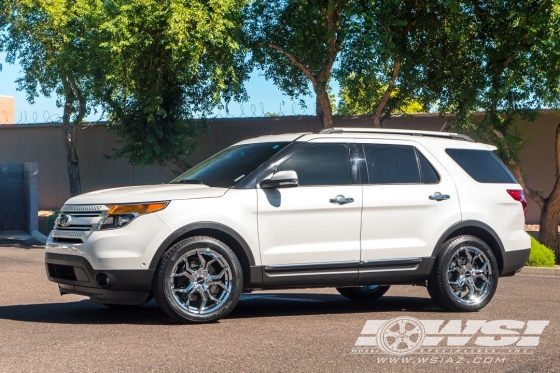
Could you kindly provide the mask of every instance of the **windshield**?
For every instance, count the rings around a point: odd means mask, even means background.
[[[289,142],[281,142],[273,143],[270,142],[266,143],[256,143],[232,146],[218,153],[194,167],[172,181],[172,183],[202,184],[213,187],[232,187],[242,180],[259,166],[270,158],[279,151],[289,144]]]

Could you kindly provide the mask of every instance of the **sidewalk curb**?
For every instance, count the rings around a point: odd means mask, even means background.
[[[522,268],[522,271],[517,275],[536,276],[547,276],[560,277],[560,268],[535,267],[530,267],[526,266]]]
[[[33,231],[31,234],[32,237],[36,240],[43,244],[46,244],[47,240],[47,237],[43,234],[38,231]]]

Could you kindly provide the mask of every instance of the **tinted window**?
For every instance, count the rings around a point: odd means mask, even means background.
[[[343,185],[351,183],[351,171],[349,157],[349,149],[347,144],[316,144],[308,147],[288,160],[278,167],[278,171],[289,170],[297,171],[299,184],[303,186],[310,185]]]
[[[481,183],[517,183],[517,182],[511,173],[492,151],[465,149],[446,149],[447,154],[457,163],[475,180]]]
[[[415,183],[421,183],[420,173],[414,148],[412,146],[398,145],[372,144],[363,144],[364,148],[370,184],[392,184]]]
[[[279,151],[289,144],[288,142],[281,142],[279,143],[259,143],[240,145],[230,147],[218,153],[199,164],[172,181],[172,183],[198,183],[216,187],[231,187],[235,185]]]
[[[421,170],[421,174],[422,182],[426,184],[435,184],[439,182],[439,176],[433,167],[429,162],[422,154],[422,153],[417,150],[416,151]]]

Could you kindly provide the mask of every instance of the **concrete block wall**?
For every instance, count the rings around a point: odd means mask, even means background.
[[[23,125],[0,126],[0,163],[16,163],[37,162],[42,174],[38,181],[40,209],[50,209],[59,208],[70,196],[67,169],[67,162],[64,147],[64,132],[60,124]],[[104,156],[112,154],[114,148],[119,148],[118,137],[108,129],[105,122],[85,126],[80,132],[78,149],[83,192],[107,188],[134,185],[166,183],[173,177],[158,166],[139,167],[130,165],[126,159],[108,159]],[[317,117],[307,116],[302,117],[230,118],[212,119],[208,121],[209,133],[200,139],[200,147],[187,157],[190,164],[195,164],[224,148],[240,140],[260,136],[280,133],[313,131],[321,128]],[[560,115],[552,111],[545,111],[531,126],[526,138],[531,139],[521,153],[521,166],[527,182],[532,188],[542,191],[546,197],[554,185],[556,169],[554,141],[557,127],[560,121]],[[435,114],[414,114],[416,115],[395,117],[383,124],[387,128],[429,130],[440,131],[449,119]],[[372,127],[372,116],[334,116],[334,126],[347,127]],[[527,223],[539,223],[540,208],[530,199],[528,205]],[[5,199],[0,189],[0,198]]]

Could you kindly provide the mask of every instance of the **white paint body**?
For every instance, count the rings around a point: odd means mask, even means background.
[[[390,185],[302,186],[283,189],[240,189],[214,188],[201,185],[171,184],[110,189],[85,194],[69,199],[64,206],[104,205],[168,201],[167,207],[161,211],[140,216],[123,228],[99,231],[95,226],[101,218],[91,218],[92,230],[83,236],[83,243],[67,243],[55,242],[56,230],[49,235],[46,251],[86,257],[94,269],[145,269],[163,242],[174,232],[190,224],[202,222],[212,222],[227,226],[244,239],[252,252],[256,266],[379,260],[386,259],[429,257],[444,231],[456,223],[466,220],[475,220],[490,226],[500,238],[506,252],[530,248],[530,238],[524,231],[524,218],[521,204],[508,195],[506,189],[522,189],[519,184],[482,184],[475,181],[445,153],[445,148],[493,149],[487,145],[456,140],[384,133],[367,134],[343,133],[335,136],[326,134],[290,134],[246,140],[240,143],[279,141],[326,142],[403,144],[415,146],[440,173],[440,184]],[[328,201],[338,195],[354,198],[354,202],[342,206]],[[436,192],[449,195],[451,199],[437,202],[427,198]]]

